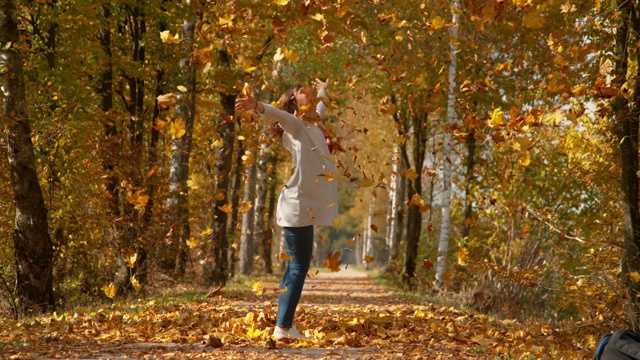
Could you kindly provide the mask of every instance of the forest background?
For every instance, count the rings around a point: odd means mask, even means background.
[[[4,113],[0,121],[8,136],[0,140],[0,165],[0,274],[3,311],[18,316],[119,296],[133,296],[163,276],[203,286],[222,286],[237,273],[254,274],[276,272],[288,257],[279,246],[279,230],[273,223],[275,200],[290,171],[287,152],[267,134],[258,116],[234,113],[234,100],[248,90],[265,102],[275,101],[288,86],[328,78],[330,113],[325,123],[344,150],[335,155],[338,174],[321,174],[324,181],[339,181],[340,217],[332,226],[318,230],[314,262],[335,269],[338,262],[382,270],[412,292],[435,294],[480,311],[500,316],[560,323],[577,321],[600,327],[637,326],[640,279],[638,193],[637,38],[640,28],[635,1],[521,0],[438,1],[325,0],[215,1],[125,0],[109,1],[3,1],[0,10]]]

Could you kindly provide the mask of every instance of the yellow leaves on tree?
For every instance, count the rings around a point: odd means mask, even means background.
[[[175,36],[171,34],[169,30],[167,30],[165,31],[160,32],[160,36],[163,43],[168,44],[175,44],[180,43],[179,33],[178,35],[177,32]]]
[[[341,264],[340,255],[341,257],[341,251],[338,251],[334,253],[329,252],[326,259],[322,261],[325,267],[333,272],[337,272],[340,271],[339,265],[340,266]]]

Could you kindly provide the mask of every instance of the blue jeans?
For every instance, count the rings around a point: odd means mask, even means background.
[[[286,251],[287,255],[291,256],[294,258],[287,262],[287,267],[280,284],[280,289],[287,289],[286,293],[278,295],[278,313],[276,325],[283,328],[288,328],[292,327],[294,314],[300,299],[306,277],[310,264],[313,248],[313,240],[314,232],[313,225],[303,227],[283,227]]]

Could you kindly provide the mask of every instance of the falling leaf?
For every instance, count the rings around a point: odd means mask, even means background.
[[[170,124],[168,133],[174,137],[174,138],[179,139],[186,134],[186,123],[184,119],[180,118],[178,118]]]
[[[289,255],[284,251],[283,252],[279,254],[279,256],[280,260],[285,261],[290,261],[294,258],[293,257]]]
[[[461,248],[460,248],[457,254],[458,262],[459,265],[463,266],[467,266],[467,264],[469,257],[469,250],[465,247]]]
[[[411,181],[415,180],[418,176],[418,173],[412,168],[405,170],[404,175],[405,177]]]
[[[251,86],[247,83],[245,82],[243,87],[242,90],[242,94],[245,98],[248,97],[252,96],[252,90]]]
[[[186,240],[186,244],[189,248],[193,249],[201,245],[202,241],[198,238],[190,237],[190,238]]]
[[[419,194],[417,194],[417,193],[413,195],[411,199],[411,204],[415,205],[419,207],[423,205],[424,203],[424,201]]]
[[[116,287],[114,283],[112,281],[110,284],[106,285],[103,286],[102,289],[106,296],[112,299],[116,296]]]
[[[328,252],[327,257],[324,261],[323,259],[323,265],[327,268],[333,272],[337,272],[340,271],[341,260],[340,259],[341,251],[337,251],[334,253]]]
[[[133,251],[127,250],[124,254],[125,259],[129,268],[133,268],[136,262],[137,258],[137,253]]]
[[[227,214],[231,214],[233,212],[233,208],[231,203],[228,203],[223,206],[219,206],[218,209],[219,209],[225,213]]]
[[[286,293],[288,291],[288,287],[284,287],[284,288],[276,290],[276,293],[281,295]]]
[[[374,258],[368,255],[365,255],[364,260],[366,264],[369,264],[373,262],[374,260]]]
[[[339,219],[335,219],[332,223],[333,227],[337,228],[339,224]]]
[[[355,237],[352,237],[347,241],[351,244],[353,244],[355,241]]]
[[[371,224],[370,227],[377,235],[378,232],[378,228],[375,224]]]
[[[261,295],[264,293],[264,287],[262,283],[258,280],[255,280],[252,285],[252,289],[256,294],[260,296]]]
[[[636,271],[629,273],[629,277],[635,282],[640,282],[640,273]]]
[[[427,270],[431,270],[429,269],[433,268],[433,264],[428,260],[426,259],[422,262],[421,267]]]
[[[286,5],[291,1],[289,0],[275,0],[275,4],[279,6],[282,6]]]
[[[243,201],[242,203],[241,201],[238,207],[238,211],[243,214],[245,214],[251,209],[253,205],[252,205],[251,201]]]
[[[493,128],[499,127],[500,126],[504,124],[504,113],[501,108],[498,108],[494,109],[488,122],[488,125]]]
[[[182,92],[187,92],[188,90],[185,86],[181,85],[177,86],[177,89]]]
[[[446,22],[445,21],[442,17],[438,16],[434,17],[436,18],[431,19],[431,24],[433,28],[437,30],[440,29],[445,26]]]
[[[164,31],[160,32],[160,36],[163,43],[168,44],[175,44],[180,42],[179,35],[178,33],[174,36],[171,34],[169,30]]]
[[[159,108],[161,109],[165,109],[175,105],[176,101],[176,97],[174,93],[169,93],[167,94],[159,95],[157,98],[157,103]]]
[[[130,281],[136,292],[139,292],[141,287],[141,285],[137,278],[135,276],[131,276],[130,279]]]

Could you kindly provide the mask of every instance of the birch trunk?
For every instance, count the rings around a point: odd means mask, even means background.
[[[173,262],[173,269],[176,276],[184,276],[187,260],[187,248],[186,241],[190,238],[189,209],[188,197],[189,191],[187,184],[189,177],[189,160],[191,151],[195,112],[196,86],[196,73],[190,61],[194,47],[195,14],[189,12],[188,18],[183,22],[182,58],[180,62],[180,73],[181,79],[187,91],[179,92],[177,98],[177,121],[184,121],[186,133],[179,138],[174,138],[171,144],[171,165],[169,179],[169,185],[170,195],[167,201],[167,210],[169,221],[173,228],[169,249],[169,253],[165,255],[169,261]]]
[[[370,200],[368,216],[367,227],[365,230],[365,237],[363,247],[363,252],[362,259],[364,263],[365,270],[369,270],[369,265],[365,260],[364,262],[366,256],[372,256],[372,242],[373,232],[372,225],[374,225],[374,217],[376,197],[377,196],[373,195]]]
[[[255,223],[256,210],[254,202],[256,191],[256,164],[253,160],[246,168],[246,178],[244,184],[244,202],[252,203],[252,208],[242,215],[242,227],[240,241],[239,268],[239,274],[246,275],[250,274],[253,268],[253,264],[255,237],[254,235],[256,230]]]
[[[440,238],[438,246],[438,252],[435,281],[437,288],[442,288],[444,284],[443,276],[446,270],[447,255],[449,247],[449,241],[451,202],[451,173],[452,169],[451,160],[451,134],[445,130],[443,145],[443,158],[442,162],[443,166],[443,187],[442,204],[441,227]],[[450,37],[451,41],[450,46],[449,83],[447,117],[447,124],[451,127],[456,121],[456,111],[455,107],[456,97],[456,86],[457,60],[459,29],[459,17],[460,4],[459,0],[454,0],[452,6],[453,17],[450,32]]]

